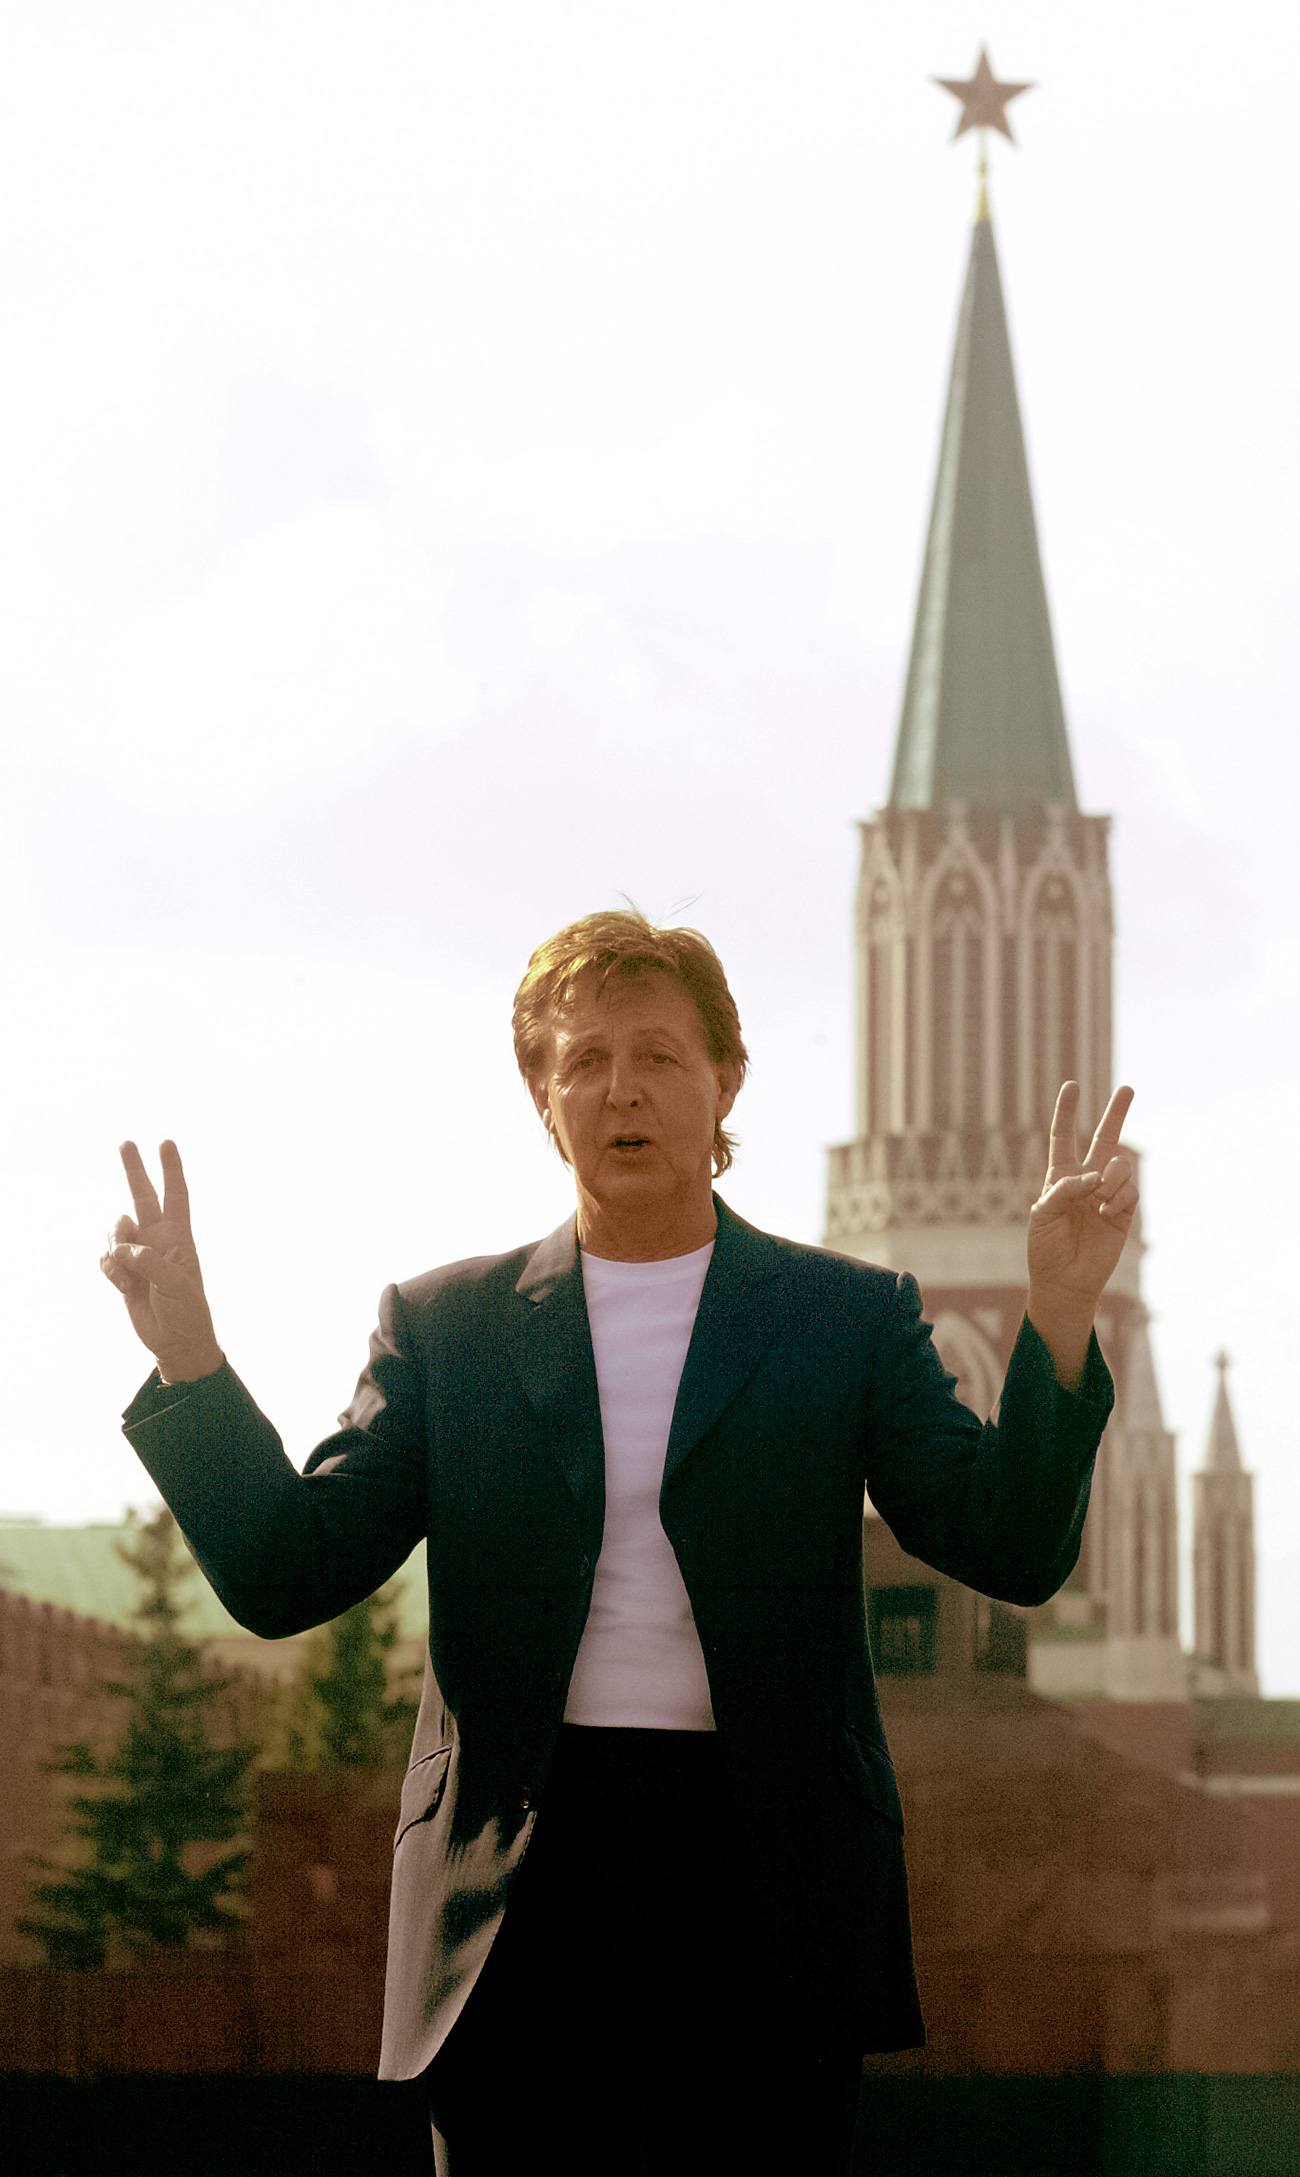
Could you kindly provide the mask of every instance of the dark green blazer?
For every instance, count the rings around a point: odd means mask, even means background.
[[[718,1201],[717,1237],[677,1398],[659,1503],[703,1646],[719,1743],[740,1818],[736,1842],[761,1899],[774,2012],[858,2033],[865,2051],[913,2046],[924,2037],[911,1962],[900,1807],[876,1698],[864,1618],[861,1543],[864,1486],[905,1550],[988,1596],[1025,1605],[1046,1600],[1077,1560],[1093,1458],[1114,1394],[1094,1341],[1081,1391],[1064,1393],[1038,1335],[1023,1325],[993,1425],[963,1408],[933,1349],[914,1280],[752,1230]],[[454,1264],[387,1290],[353,1403],[300,1475],[233,1371],[166,1388],[154,1376],[125,1415],[126,1431],[229,1610],[257,1634],[282,1637],[333,1617],[381,1585],[427,1536],[430,1621],[428,1666],[395,1845],[382,2075],[420,2073],[445,2039],[487,1955],[535,1821],[590,1600],[604,1520],[603,1441],[574,1221],[513,1255]]]

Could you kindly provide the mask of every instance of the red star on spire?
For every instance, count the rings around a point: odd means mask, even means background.
[[[995,77],[989,62],[986,48],[981,47],[973,76],[966,80],[931,78],[960,101],[963,107],[954,131],[953,140],[972,128],[995,128],[1014,144],[1015,140],[1004,110],[1011,100],[1035,86],[1031,83],[999,83]]]

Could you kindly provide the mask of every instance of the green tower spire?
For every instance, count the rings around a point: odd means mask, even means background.
[[[1013,810],[1029,804],[1060,803],[1073,811],[1076,799],[1039,550],[992,223],[982,185],[953,357],[948,399],[890,793],[891,807],[943,809],[953,799],[975,808]]]

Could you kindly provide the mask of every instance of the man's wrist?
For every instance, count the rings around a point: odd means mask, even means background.
[[[1076,1391],[1083,1381],[1093,1330],[1093,1316],[1075,1311],[1064,1311],[1037,1303],[1031,1293],[1026,1319],[1050,1352],[1058,1382],[1065,1390]]]
[[[166,1361],[156,1356],[159,1379],[164,1386],[181,1385],[200,1380],[219,1371],[225,1365],[225,1357],[222,1351],[214,1345],[209,1351],[197,1356],[171,1357]]]

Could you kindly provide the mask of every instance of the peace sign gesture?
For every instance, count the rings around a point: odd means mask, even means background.
[[[180,1156],[175,1143],[167,1140],[159,1146],[165,1194],[161,1205],[136,1145],[128,1140],[120,1149],[136,1215],[118,1219],[100,1266],[106,1276],[123,1295],[136,1334],[156,1357],[163,1382],[191,1380],[219,1369],[224,1359],[215,1337],[190,1224],[189,1199]]]
[[[1075,1127],[1080,1093],[1078,1083],[1066,1082],[1059,1091],[1051,1128],[1049,1165],[1043,1189],[1030,1214],[1028,1242],[1029,1318],[1052,1351],[1063,1383],[1081,1375],[1092,1321],[1102,1290],[1117,1265],[1137,1210],[1138,1192],[1130,1160],[1120,1152],[1120,1131],[1134,1096],[1131,1087],[1120,1087],[1112,1096],[1081,1164]]]

